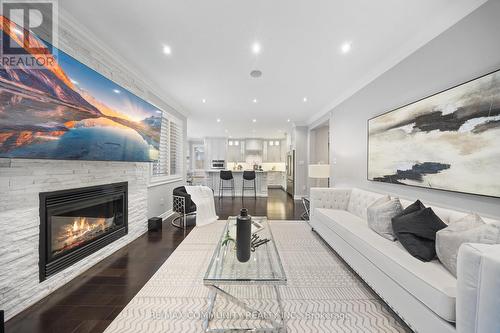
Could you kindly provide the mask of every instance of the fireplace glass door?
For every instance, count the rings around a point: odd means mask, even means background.
[[[115,196],[98,199],[81,201],[74,207],[70,207],[73,205],[66,205],[61,208],[55,208],[53,211],[49,210],[50,226],[50,250],[49,257],[53,259],[73,249],[86,244],[122,226],[123,224],[123,196]]]
[[[44,280],[50,276],[70,266],[127,234],[128,230],[128,184],[125,182],[51,192],[40,193],[40,236],[39,249],[40,281]]]

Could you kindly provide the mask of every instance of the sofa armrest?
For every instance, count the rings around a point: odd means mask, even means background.
[[[458,333],[487,333],[500,332],[500,245],[474,244],[468,243],[462,245],[459,250],[457,270],[457,284],[456,325]]]
[[[315,208],[323,208],[336,209],[347,210],[348,205],[351,191],[351,189],[331,188],[310,188],[310,213],[311,217],[314,215]]]

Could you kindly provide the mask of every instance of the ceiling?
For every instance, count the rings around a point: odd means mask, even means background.
[[[323,114],[481,5],[486,0],[272,0],[212,0],[208,1],[182,0],[159,1],[155,0],[128,1],[118,0],[65,0],[59,2],[60,6],[144,75],[146,79],[182,106],[188,113],[188,136],[282,137],[291,124],[309,124]],[[261,45],[261,51],[259,55],[252,54],[252,45],[255,41]],[[345,54],[340,50],[344,42],[351,42],[351,51]],[[250,77],[250,71],[260,69],[264,74],[258,79]],[[165,45],[170,47],[171,55],[162,52]]]

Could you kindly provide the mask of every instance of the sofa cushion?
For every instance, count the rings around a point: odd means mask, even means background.
[[[407,215],[421,210],[426,208],[420,200],[416,200],[415,202],[409,205],[405,208],[403,210],[399,215],[400,216]]]
[[[366,191],[360,189],[354,188],[351,192],[348,205],[346,210],[357,216],[364,219],[367,219],[367,208],[379,199],[385,197],[389,200],[390,196],[377,193]]]
[[[368,225],[372,230],[376,232],[383,237],[392,241],[396,240],[393,230],[392,225],[392,218],[400,214],[403,210],[402,206],[398,198],[394,198],[387,201],[380,203],[378,199],[375,203],[368,207],[367,212],[367,219]]]
[[[436,257],[435,242],[437,232],[447,226],[433,211],[432,208],[425,208],[405,215],[394,217],[392,220],[393,229],[397,239],[398,239],[406,250],[413,256],[423,261],[428,261],[432,260]]]
[[[500,244],[500,225],[491,224],[487,224],[476,214],[470,214],[459,221],[451,223],[448,227],[439,231],[436,236],[436,251],[439,259],[446,268],[455,276],[457,276],[457,259],[460,246],[465,243]]]
[[[326,209],[316,209],[315,223],[322,223],[349,243],[378,268],[443,319],[451,322],[455,321],[456,280],[438,260],[423,262],[413,257],[403,248],[399,242],[393,242],[381,237],[369,228],[366,221],[346,211]]]

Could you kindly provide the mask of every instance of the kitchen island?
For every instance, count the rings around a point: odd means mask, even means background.
[[[268,183],[267,179],[268,175],[267,171],[256,171],[256,195],[259,197],[268,197]],[[220,170],[215,169],[206,170],[207,176],[207,185],[213,190],[216,197],[219,196]],[[231,170],[233,174],[235,191],[235,196],[242,197],[243,170]],[[245,190],[245,196],[252,197],[254,194],[253,190],[247,189],[249,190]],[[232,195],[231,190],[225,190],[222,195],[226,197]],[[253,181],[245,181],[245,186],[253,186]],[[229,186],[230,181],[224,181],[224,186]]]

